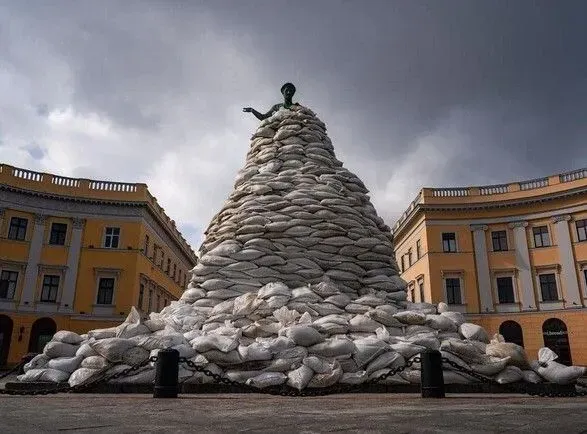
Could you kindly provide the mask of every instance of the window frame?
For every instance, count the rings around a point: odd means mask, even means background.
[[[39,302],[44,303],[57,303],[61,281],[61,275],[45,273],[42,279],[41,290],[39,298]],[[54,288],[55,292],[55,298],[51,300],[51,292]],[[58,279],[56,285],[52,282],[54,278]],[[48,290],[49,297],[45,297],[45,291]],[[51,282],[47,283],[46,281],[49,278]]]
[[[587,241],[587,219],[581,219],[575,221],[575,225],[577,237],[577,242],[582,242]],[[581,226],[578,225],[580,224]]]
[[[491,231],[492,249],[493,252],[499,252],[508,251],[509,247],[507,230],[498,230],[494,231]],[[494,234],[503,234],[505,237],[498,236],[494,236]],[[496,249],[496,240],[498,245]],[[501,243],[504,242],[505,246]]]
[[[0,282],[7,281],[6,288],[6,297],[0,297],[0,301],[10,301],[14,300],[18,286],[18,280],[20,276],[20,272],[10,269],[0,269]],[[16,273],[16,278],[14,281],[9,278],[4,279],[5,272],[10,275]],[[10,297],[9,297],[11,289],[10,288],[12,282],[13,284],[12,293]]]
[[[418,284],[418,289],[420,298],[420,302],[425,302],[425,294],[424,279],[422,278],[420,278],[416,280],[417,286]]]
[[[458,306],[465,304],[464,302],[464,298],[462,280],[462,276],[449,276],[451,275],[443,277],[443,283],[446,303],[449,305]],[[451,303],[449,299],[449,291],[448,282],[449,280],[458,282],[459,295],[459,299],[460,303]]]
[[[106,226],[104,230],[103,248],[114,249],[118,249],[120,245],[121,233],[121,228],[116,226]],[[116,244],[114,247],[113,242],[116,238]],[[113,231],[112,233],[108,234],[109,230]],[[116,232],[118,233],[113,233]]]
[[[416,242],[416,259],[418,260],[422,257],[421,250],[421,239],[418,239]]]
[[[514,304],[518,302],[516,294],[516,289],[514,280],[514,276],[506,275],[495,276],[495,284],[497,300],[498,304]],[[511,287],[511,301],[502,301],[500,295],[500,289],[499,282],[504,279],[508,279],[510,283]]]
[[[67,237],[69,226],[67,223],[59,222],[51,222],[51,227],[50,227],[48,243],[49,245],[58,246],[64,246],[66,245]],[[58,233],[56,234],[62,235],[62,243],[58,242],[57,242],[53,239],[54,233]],[[55,224],[56,225],[61,225],[65,227],[65,230],[62,232],[58,231],[54,231]],[[57,241],[61,241],[60,237]]]
[[[538,248],[551,247],[552,243],[550,237],[550,231],[548,225],[541,225],[532,227],[533,240],[534,248]],[[537,240],[537,236],[541,237],[540,238],[540,245],[538,245]],[[546,235],[546,245],[544,239],[544,235]],[[536,230],[541,230],[537,235]],[[542,231],[543,227],[545,230],[545,232]]]
[[[96,295],[95,304],[98,306],[114,306],[114,295],[116,283],[116,277],[110,276],[99,276],[98,281],[98,289]],[[110,289],[110,303],[99,302],[101,298],[105,299],[101,291]],[[112,283],[110,288],[101,286],[103,281],[111,281]]]
[[[17,241],[26,241],[26,235],[27,237],[29,219],[24,217],[12,216],[10,219],[8,228],[7,239]],[[24,226],[20,225],[22,224],[15,225],[14,222],[17,221],[20,223],[24,222]],[[19,236],[21,230],[25,230],[21,237]]]
[[[452,231],[454,232],[442,232],[441,234],[442,248],[443,253],[456,253],[458,252],[458,248],[456,232]],[[445,235],[451,235],[451,233],[454,237],[454,239],[446,239],[445,241]],[[451,249],[451,241],[454,242],[454,250]],[[449,244],[445,245],[445,243],[446,242]],[[446,247],[448,247],[448,251],[447,249]]]
[[[540,292],[540,301],[549,303],[550,302],[561,302],[562,300],[559,288],[557,273],[553,271],[549,272],[547,271],[538,273],[537,279],[538,277],[538,288]],[[556,294],[557,299],[545,299],[544,296],[542,276],[553,276],[553,282],[547,282],[549,285],[554,284],[554,290]],[[548,294],[551,295],[553,294]]]

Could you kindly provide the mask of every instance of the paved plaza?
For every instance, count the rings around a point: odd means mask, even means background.
[[[0,410],[3,433],[53,432],[100,433],[182,432],[205,433],[226,432],[311,433],[334,432],[375,433],[407,433],[411,432],[440,433],[464,432],[468,433],[521,432],[545,433],[562,432],[566,434],[587,432],[587,398],[537,398],[513,395],[453,395],[441,400],[424,400],[417,395],[379,394],[339,395],[311,398],[288,398],[265,395],[184,395],[177,399],[154,399],[148,395],[129,395],[65,394],[56,396],[22,397],[0,396]]]

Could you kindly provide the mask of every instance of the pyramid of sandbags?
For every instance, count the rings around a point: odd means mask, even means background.
[[[66,381],[75,386],[101,373],[112,374],[145,361],[162,349],[173,348],[197,365],[228,378],[261,387],[286,384],[297,389],[327,387],[337,383],[363,384],[407,363],[425,349],[440,350],[443,356],[458,366],[493,378],[500,383],[553,381],[567,384],[585,373],[585,368],[561,366],[547,350],[541,352],[539,362],[529,362],[524,349],[497,336],[492,341],[481,327],[466,322],[462,314],[450,311],[446,305],[406,302],[406,284],[398,275],[389,228],[383,223],[370,202],[365,186],[337,160],[323,123],[307,108],[297,106],[280,110],[261,123],[252,140],[245,167],[239,172],[233,193],[208,227],[190,283],[180,300],[145,319],[134,307],[124,323],[116,327],[94,330],[82,335],[66,331],[58,332],[39,355],[26,365],[20,381]],[[415,362],[410,369],[385,379],[384,384],[415,384],[420,382],[420,367]],[[156,372],[150,363],[131,376],[113,380],[125,383],[152,383]],[[182,363],[179,373],[180,382],[211,383],[215,381]],[[444,373],[445,383],[470,383],[477,380],[446,364]]]

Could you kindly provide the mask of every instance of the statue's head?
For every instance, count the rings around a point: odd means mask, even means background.
[[[281,92],[284,97],[288,97],[291,98],[295,94],[296,90],[295,86],[291,83],[290,84],[289,82],[284,84],[281,88]]]

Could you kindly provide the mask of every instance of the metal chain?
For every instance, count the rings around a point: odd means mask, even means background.
[[[99,384],[102,384],[114,379],[129,375],[129,374],[133,373],[152,362],[156,362],[157,357],[153,356],[136,365],[127,368],[120,372],[105,376],[100,373],[91,380],[75,386],[70,386],[66,384],[61,385],[58,383],[46,388],[30,390],[22,390],[0,389],[0,395],[10,395],[29,396],[44,395],[62,393],[78,393],[85,392],[93,388]]]
[[[28,362],[24,361],[21,361],[20,363],[8,371],[2,374],[0,374],[0,379],[1,379],[5,378],[14,373],[19,371],[21,367],[22,367]]]
[[[451,366],[458,371],[466,374],[478,380],[483,383],[498,386],[516,393],[527,394],[531,396],[548,397],[580,397],[587,396],[587,390],[580,391],[576,390],[569,392],[555,392],[540,390],[532,390],[532,386],[528,384],[515,384],[517,383],[503,384],[499,383],[495,380],[464,367],[455,362],[443,357],[442,362]]]

